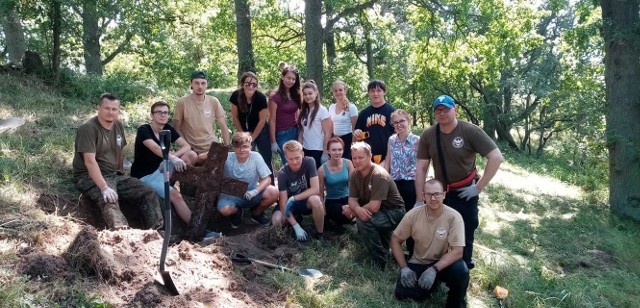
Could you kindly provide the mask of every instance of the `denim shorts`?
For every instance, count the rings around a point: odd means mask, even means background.
[[[294,201],[290,211],[294,214],[308,215],[312,213],[311,209],[307,208],[307,199],[304,200]],[[274,208],[274,212],[279,211],[280,211],[280,208],[281,207],[277,206]]]
[[[258,205],[262,199],[262,192],[260,192],[250,200],[248,200],[243,197],[239,197],[221,193],[218,198],[217,203],[217,209],[219,210],[227,206],[234,206],[240,208],[250,208],[254,207]]]

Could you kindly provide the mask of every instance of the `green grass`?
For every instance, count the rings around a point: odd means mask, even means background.
[[[582,188],[583,193],[578,195],[531,192],[514,188],[508,183],[492,183],[481,197],[481,224],[476,235],[475,257],[477,266],[472,272],[468,300],[470,307],[496,307],[497,301],[490,292],[497,285],[510,289],[510,293],[504,304],[509,307],[635,307],[640,299],[640,225],[611,215],[607,205],[607,181],[606,162],[589,166],[580,166],[557,154],[545,154],[540,160],[520,153],[503,150],[507,162],[501,173],[512,172],[528,185],[536,185],[538,181],[560,180],[559,185],[573,184]],[[33,80],[0,75],[0,118],[11,116],[25,117],[27,123],[16,131],[0,134],[0,216],[21,215],[36,219],[44,216],[33,204],[39,193],[78,195],[71,180],[71,163],[76,127],[95,114],[95,98],[87,99],[83,95],[69,96]],[[287,273],[272,271],[258,279],[276,289],[291,290],[288,301],[304,307],[425,307],[421,303],[395,301],[393,294],[398,269],[392,262],[384,272],[374,270],[367,264],[367,254],[357,235],[354,227],[338,240],[322,244],[312,243],[303,247],[299,266],[320,269],[326,276],[316,281],[307,280]],[[89,295],[92,291],[64,290],[65,286],[56,285],[58,303],[24,278],[9,274],[10,264],[15,264],[16,254],[1,252],[0,257],[1,270],[0,307],[19,307],[63,305],[92,306],[100,305],[99,295]],[[135,129],[148,120],[148,108],[154,100],[164,99],[172,103],[185,92],[179,89],[147,94],[123,105],[123,116],[128,134],[127,157],[132,158]],[[441,307],[446,295],[443,287],[425,306]],[[228,111],[230,90],[212,92]],[[282,165],[275,155],[274,170]],[[0,242],[8,240],[2,235]],[[111,80],[112,85],[122,84]]]

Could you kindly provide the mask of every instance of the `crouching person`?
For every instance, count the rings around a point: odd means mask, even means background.
[[[324,221],[325,211],[321,200],[318,194],[319,188],[319,182],[314,158],[304,156],[303,147],[298,141],[293,140],[284,143],[283,148],[287,164],[282,167],[277,174],[279,194],[279,207],[275,208],[272,218],[273,225],[283,225],[287,222],[293,227],[298,241],[305,241],[309,238],[306,232],[300,225],[294,216],[312,214],[316,232],[313,237],[317,239],[323,239]]]
[[[242,209],[247,208],[251,209],[252,213],[251,217],[253,221],[261,225],[265,225],[269,224],[269,219],[265,217],[264,213],[271,205],[277,201],[278,195],[277,189],[271,185],[271,172],[260,154],[251,150],[252,146],[252,139],[250,134],[245,132],[235,132],[232,137],[232,145],[235,151],[229,153],[224,166],[224,170],[225,176],[249,183],[247,190],[243,197],[239,197],[223,194],[218,197],[217,206],[218,211],[224,216],[230,218],[231,228],[238,228],[242,222]]]
[[[139,207],[146,227],[155,229],[162,226],[163,220],[158,198],[152,189],[139,180],[123,173],[124,147],[127,143],[125,137],[124,126],[118,119],[120,108],[120,102],[116,95],[105,93],[100,97],[97,108],[98,115],[92,118],[78,128],[75,142],[75,148],[73,162],[73,175],[77,188],[86,195],[100,208],[102,216],[108,228],[114,230],[124,229],[128,228],[128,222],[121,211],[119,201],[127,201]]]
[[[395,296],[399,300],[410,299],[419,301],[425,299],[436,289],[436,285],[441,281],[445,283],[449,289],[445,307],[466,307],[465,297],[469,281],[469,271],[465,263],[462,259],[465,242],[464,233],[464,225],[461,215],[455,210],[443,204],[445,193],[442,185],[438,180],[432,179],[426,182],[424,186],[424,195],[425,205],[416,207],[407,213],[393,233],[391,248],[395,259],[401,269],[396,285]],[[409,236],[415,240],[414,252],[412,257],[407,264],[401,245]]]

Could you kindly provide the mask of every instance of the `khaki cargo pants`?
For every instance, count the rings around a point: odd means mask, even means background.
[[[145,226],[152,229],[156,229],[162,226],[163,221],[162,214],[158,198],[156,194],[153,190],[138,179],[127,175],[114,174],[102,175],[108,186],[117,192],[118,196],[118,201],[125,201],[130,204],[139,206]],[[83,193],[87,195],[94,204],[100,208],[104,220],[109,229],[115,230],[129,227],[128,223],[120,209],[119,202],[113,203],[106,203],[103,198],[101,191],[95,184],[88,174],[76,177],[76,187]]]

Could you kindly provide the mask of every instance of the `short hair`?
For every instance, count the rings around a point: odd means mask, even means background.
[[[425,185],[430,184],[428,185],[432,185],[436,184],[439,185],[442,189],[444,192],[444,185],[438,180],[434,178],[430,178],[432,179],[428,179],[425,183]]]
[[[402,116],[406,118],[409,123],[413,122],[412,121],[412,116],[406,111],[402,109],[397,109],[391,113],[390,117],[393,118],[395,114],[395,116]]]
[[[361,141],[357,141],[359,142],[354,142],[351,146],[351,150],[364,150],[365,154],[368,156],[372,155],[371,154],[371,147],[368,143]]]
[[[250,143],[252,142],[252,138],[250,133],[246,132],[235,132],[232,136],[232,140],[231,142],[233,147],[238,147],[244,144],[245,143]]]
[[[98,106],[101,106],[104,100],[117,101],[115,100],[119,101],[119,98],[115,94],[107,92],[106,92],[102,94],[101,95],[98,102]]]
[[[168,103],[162,100],[158,101],[157,101],[151,105],[150,112],[152,113],[154,112],[156,108],[164,106],[166,106],[169,110],[170,112],[170,107]]]
[[[302,151],[303,149],[302,145],[297,141],[295,140],[291,140],[284,143],[284,145],[282,147],[284,152],[291,152]]]
[[[339,137],[335,136],[331,138],[330,138],[327,143],[326,150],[328,151],[330,148],[331,144],[335,143],[339,143],[343,148],[344,151],[344,141]]]
[[[370,81],[367,87],[368,91],[373,90],[371,89],[379,88],[383,90],[386,94],[387,89],[386,85],[383,81],[379,80],[373,80],[371,81]]]

